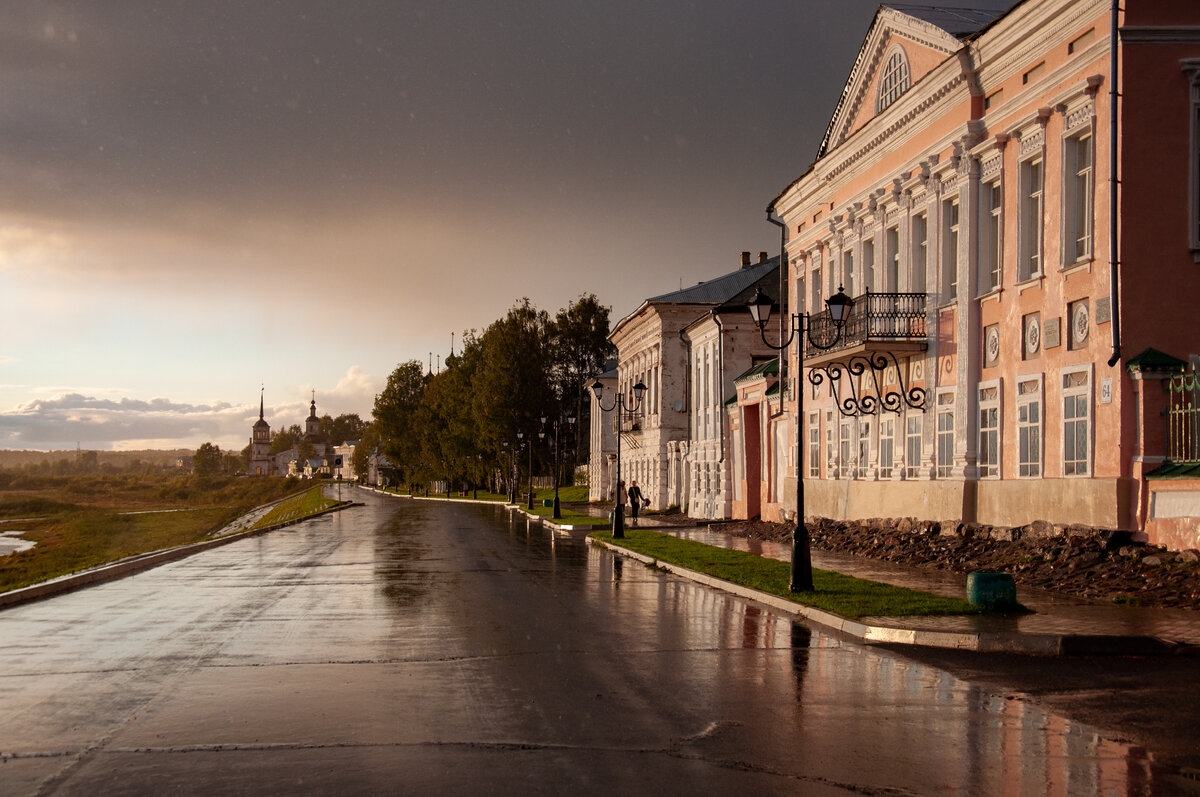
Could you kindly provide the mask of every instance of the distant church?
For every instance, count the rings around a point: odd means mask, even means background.
[[[301,462],[299,449],[296,445],[285,451],[270,455],[271,437],[271,428],[264,416],[264,397],[260,392],[260,417],[253,427],[250,441],[251,453],[248,474],[253,475],[311,475],[322,470],[328,470],[329,465],[327,460],[328,446],[320,431],[320,421],[317,415],[314,390],[310,407],[310,414],[306,420],[303,440],[310,444],[315,454],[314,458],[306,462]]]

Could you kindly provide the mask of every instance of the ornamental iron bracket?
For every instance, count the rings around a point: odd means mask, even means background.
[[[862,355],[851,356],[847,361],[809,367],[808,378],[811,384],[818,387],[828,379],[830,392],[841,415],[848,417],[875,415],[884,412],[900,413],[905,407],[920,410],[926,409],[927,391],[921,387],[906,387],[903,373],[894,354],[890,352],[875,352],[868,356]],[[895,369],[899,389],[885,390],[880,376],[890,368]],[[870,372],[873,392],[860,392],[856,378]],[[843,375],[848,376],[849,395],[842,397],[839,388]]]

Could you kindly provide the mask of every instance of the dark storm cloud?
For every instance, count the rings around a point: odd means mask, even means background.
[[[810,108],[831,109],[839,87],[827,75],[844,73],[868,11],[826,28],[827,38],[797,50],[794,42],[818,4],[565,2],[473,3],[319,2],[207,2],[36,3],[0,11],[2,62],[10,78],[0,89],[0,142],[5,200],[10,206],[35,200],[68,212],[139,216],[167,211],[171,202],[296,205],[330,212],[393,195],[442,196],[483,186],[491,193],[528,196],[588,186],[610,195],[655,178],[668,190],[687,189],[701,169],[732,178],[740,171],[762,172],[762,150],[793,141],[796,149],[778,157],[796,165],[770,178],[781,185],[812,153],[825,119],[795,110],[803,94]],[[840,54],[836,61],[821,59],[821,47]],[[746,152],[743,166],[729,153]]]

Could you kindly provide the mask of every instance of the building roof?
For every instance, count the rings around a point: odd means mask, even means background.
[[[708,281],[701,282],[694,286],[648,298],[645,304],[697,304],[720,305],[728,303],[736,297],[746,292],[765,277],[769,276],[778,269],[780,257],[776,256],[760,263],[745,267]]]
[[[888,7],[931,24],[960,39],[970,39],[1008,11],[1006,8],[987,9],[952,7],[897,3],[886,3]]]
[[[1187,362],[1153,348],[1148,348],[1127,361],[1126,368],[1131,372],[1168,371],[1183,371],[1187,366]]]
[[[733,379],[735,384],[746,381],[750,381],[757,378],[763,378],[771,376],[775,376],[779,374],[779,358],[773,358],[753,366],[738,376]]]

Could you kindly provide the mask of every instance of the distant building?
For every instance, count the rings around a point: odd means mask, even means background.
[[[260,391],[260,415],[258,421],[254,424],[250,441],[251,453],[248,473],[255,476],[270,475],[273,470],[273,464],[269,453],[271,437],[270,426],[264,417],[264,394]]]

